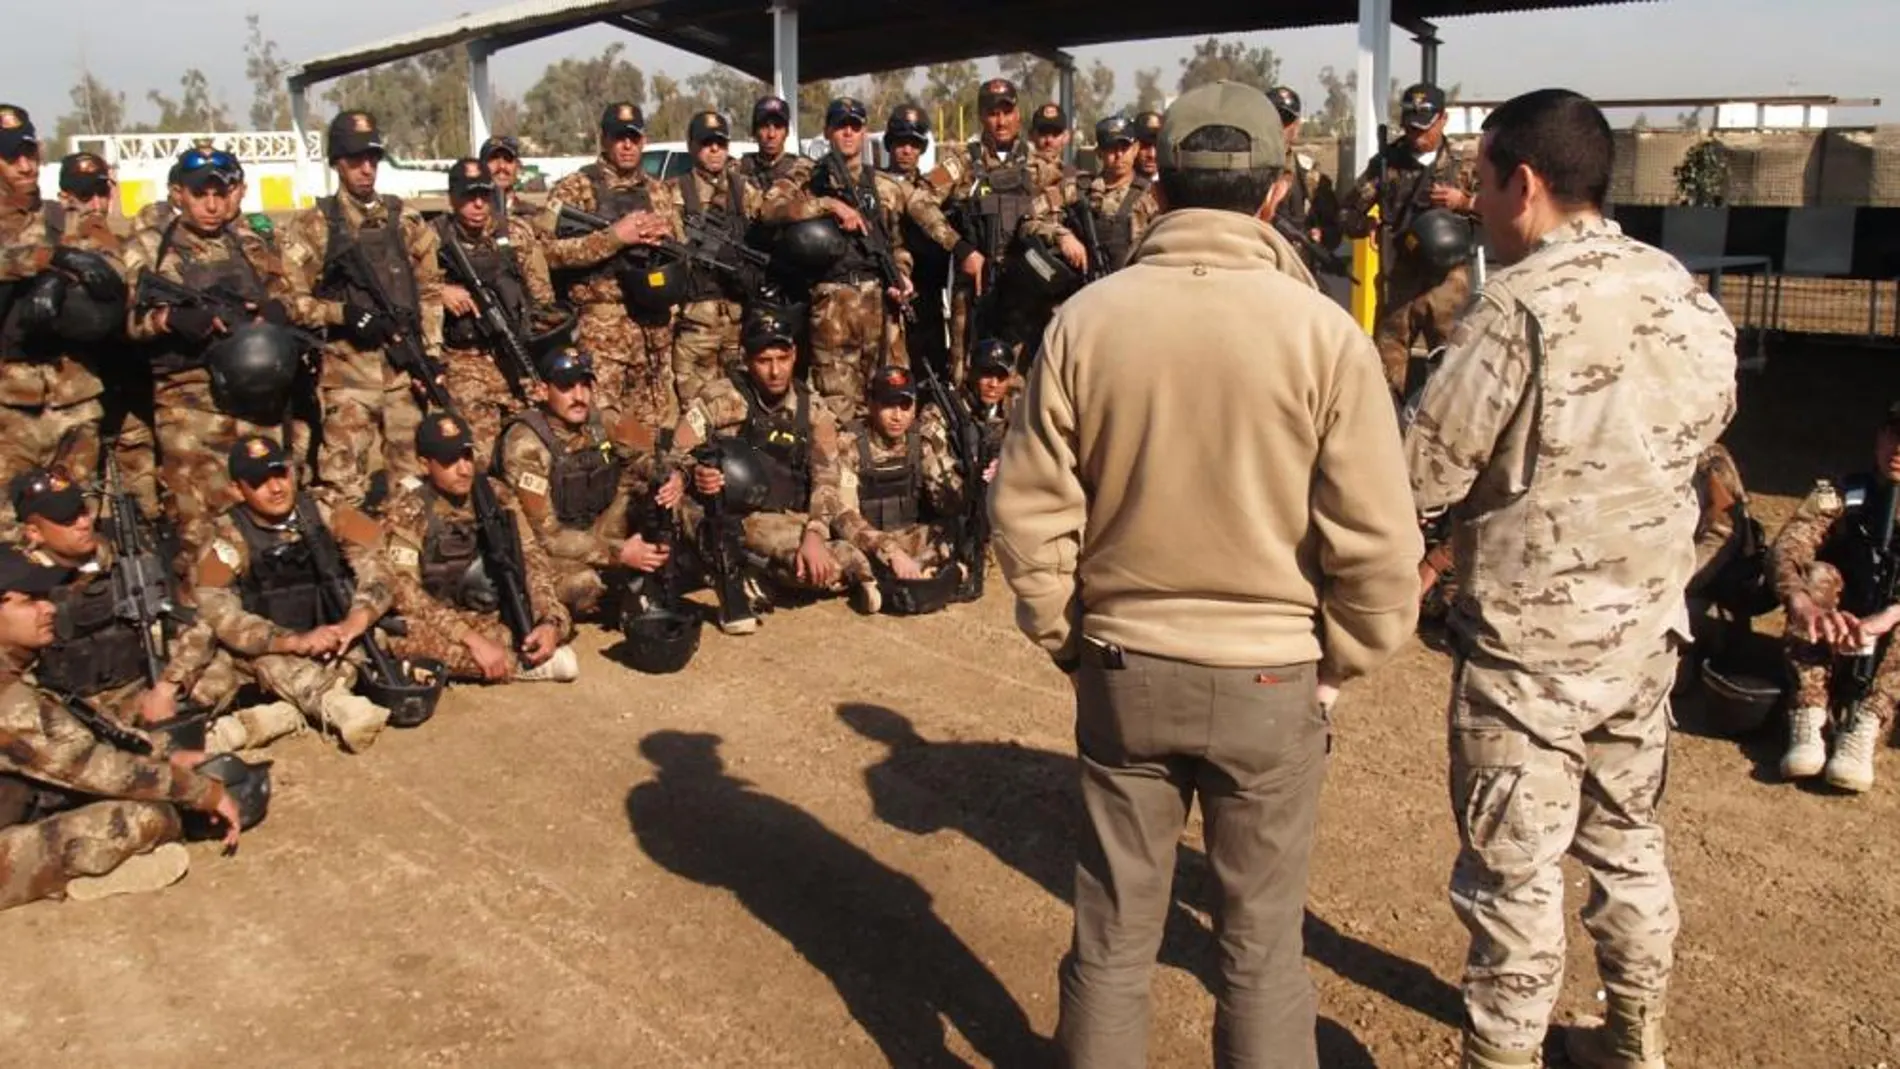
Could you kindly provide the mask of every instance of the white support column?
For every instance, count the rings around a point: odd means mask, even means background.
[[[1390,68],[1390,44],[1392,0],[1359,0],[1358,47],[1356,73],[1357,89],[1355,107],[1355,148],[1354,171],[1363,170],[1380,148],[1377,137],[1379,125],[1385,122]]]
[[[293,200],[302,195],[318,196],[327,193],[327,171],[318,166],[322,155],[321,147],[314,158],[308,147],[309,123],[308,87],[291,81],[287,86],[291,117],[291,125],[296,138],[295,159],[292,170]]]
[[[1064,147],[1064,161],[1072,165],[1076,157],[1076,128],[1078,121],[1075,111],[1075,90],[1076,68],[1073,56],[1064,53],[1058,63],[1058,102],[1070,124],[1070,136]]]
[[[491,133],[490,121],[493,109],[493,93],[489,73],[489,59],[494,49],[486,40],[478,39],[469,42],[467,46],[468,90],[468,116],[469,156],[476,156]]]
[[[800,153],[799,126],[798,20],[796,0],[775,0],[770,10],[773,19],[774,61],[774,92],[787,101],[789,114],[788,150],[796,154]]]

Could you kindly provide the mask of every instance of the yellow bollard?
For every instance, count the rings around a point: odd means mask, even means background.
[[[1376,282],[1380,268],[1379,248],[1375,229],[1373,237],[1352,240],[1354,281],[1349,310],[1354,318],[1369,335],[1373,332],[1378,312],[1378,289]],[[1371,214],[1376,223],[1379,211],[1375,206]]]
[[[120,209],[127,218],[134,217],[147,204],[153,199],[152,191],[154,183],[144,180],[133,180],[119,183]]]
[[[298,205],[294,193],[294,179],[288,175],[265,175],[260,178],[260,191],[259,200],[262,212],[278,212],[294,210]]]

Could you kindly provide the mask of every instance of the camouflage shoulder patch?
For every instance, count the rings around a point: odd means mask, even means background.
[[[374,547],[382,541],[383,529],[375,519],[349,505],[341,505],[329,516],[328,523],[334,533],[340,540],[362,547]]]
[[[236,580],[237,554],[235,548],[219,539],[202,554],[194,569],[194,586],[210,588],[221,588],[230,586]]]

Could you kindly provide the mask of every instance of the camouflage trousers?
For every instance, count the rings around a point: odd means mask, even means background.
[[[744,542],[745,549],[768,561],[773,579],[795,588],[837,591],[843,589],[843,582],[871,582],[873,575],[868,558],[848,541],[830,540],[824,544],[840,566],[841,580],[827,589],[797,579],[796,557],[810,518],[806,513],[784,512],[754,512],[743,519]]]
[[[474,441],[478,468],[488,465],[502,424],[521,406],[491,354],[478,350],[445,349],[443,384],[470,428]]]
[[[903,552],[914,559],[923,569],[931,570],[951,560],[952,550],[941,529],[928,524],[919,523],[891,532],[881,533],[887,545]]]
[[[668,326],[643,326],[632,321],[620,304],[588,304],[581,307],[578,325],[578,348],[594,357],[596,379],[595,403],[606,426],[615,426],[626,413],[633,412],[644,426],[669,429],[678,423],[680,406],[670,366],[672,351],[671,331]]]
[[[0,910],[59,894],[73,878],[106,875],[129,858],[181,837],[181,820],[177,810],[169,804],[114,800],[100,801],[29,823],[0,829]]]
[[[1831,710],[1834,702],[1834,672],[1851,670],[1851,660],[1838,656],[1829,645],[1801,640],[1790,631],[1783,640],[1789,671],[1795,683],[1790,707]],[[1900,642],[1888,641],[1865,695],[1859,704],[1877,717],[1883,729],[1893,721],[1896,708],[1900,703]],[[1837,606],[1844,582],[1837,568],[1825,562],[1815,562],[1809,565],[1803,577],[1807,593],[1819,606],[1830,609]]]
[[[236,696],[244,680],[230,654],[222,649],[217,651],[189,690],[180,697],[180,706],[188,704],[196,708],[217,713],[226,710]],[[149,687],[141,680],[96,695],[91,698],[92,705],[119,723],[139,726],[138,705]]]
[[[151,375],[147,373],[125,373],[125,381],[108,380],[103,406],[101,440],[111,444],[112,455],[127,489],[134,496],[146,518],[156,520],[160,514],[157,443],[154,428],[156,420]]]
[[[316,480],[332,495],[332,500],[361,508],[370,494],[372,472],[380,460],[391,493],[405,479],[421,477],[421,465],[415,450],[415,434],[423,416],[408,384],[387,388],[327,387],[320,390],[323,425]]]
[[[740,337],[743,306],[736,301],[710,300],[683,305],[675,321],[672,342],[672,368],[677,396],[682,407],[698,396],[710,383],[722,380],[728,373],[740,367],[743,360]]]
[[[467,646],[459,640],[451,639],[444,634],[412,634],[405,636],[390,636],[387,641],[388,650],[397,658],[431,658],[443,663],[451,680],[483,682],[482,673]],[[515,640],[507,626],[497,617],[481,618],[478,632],[509,650],[515,649]]]
[[[865,386],[871,374],[881,364],[907,365],[901,334],[886,336],[890,318],[886,314],[886,299],[880,281],[872,280],[853,283],[820,283],[812,288],[809,332],[812,385],[841,425],[860,419],[865,411]]]
[[[564,559],[550,556],[554,574],[554,584],[557,596],[574,617],[590,616],[597,611],[608,588],[607,582],[601,571],[586,562]]]
[[[347,689],[355,684],[358,670],[355,659],[358,655],[352,651],[351,655],[326,662],[303,656],[272,654],[237,661],[238,671],[270,696],[292,703],[313,725],[322,726],[322,698],[338,685]]]
[[[1462,658],[1455,672],[1449,718],[1450,785],[1462,846],[1450,879],[1450,904],[1471,934],[1463,986],[1468,1026],[1474,1035],[1502,1051],[1538,1051],[1564,981],[1565,941],[1563,858],[1567,853],[1582,864],[1591,886],[1581,919],[1594,940],[1602,985],[1612,995],[1641,1000],[1662,999],[1669,979],[1679,918],[1658,812],[1664,789],[1670,714],[1668,698],[1678,658],[1668,642],[1658,640],[1652,648],[1584,674],[1543,674],[1481,656]]]
[[[229,476],[229,451],[241,436],[260,435],[282,444],[294,459],[307,454],[310,429],[299,420],[275,427],[252,423],[217,411],[207,382],[163,382],[156,391],[156,427],[161,456],[159,479],[165,491],[178,530],[180,554],[176,565],[185,576],[209,538],[216,518],[238,502],[239,496]],[[307,482],[307,473],[299,471],[298,480]]]
[[[1384,366],[1389,387],[1397,397],[1410,396],[1411,352],[1415,342],[1422,341],[1427,352],[1449,342],[1456,320],[1469,301],[1471,291],[1469,269],[1460,265],[1435,284],[1397,271],[1388,280],[1388,301],[1375,322],[1374,340]]]
[[[8,485],[14,477],[29,469],[59,463],[74,482],[83,485],[91,482],[97,471],[99,455],[98,433],[104,407],[98,399],[61,407],[20,407],[0,404],[0,489]],[[0,543],[17,544],[21,538],[20,526],[11,505],[0,506]]]

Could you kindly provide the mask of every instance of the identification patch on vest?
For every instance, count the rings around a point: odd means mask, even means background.
[[[215,540],[212,544],[212,551],[217,560],[233,570],[238,568],[241,560],[240,555],[236,547],[222,540]]]
[[[522,474],[519,478],[519,487],[524,492],[546,497],[549,490],[549,483],[545,478],[530,472]]]
[[[667,276],[662,272],[650,272],[647,279],[648,284],[656,288],[663,288],[667,282]]]
[[[419,566],[419,553],[415,548],[399,545],[391,545],[389,549],[389,555],[393,563],[399,566],[412,568]]]

